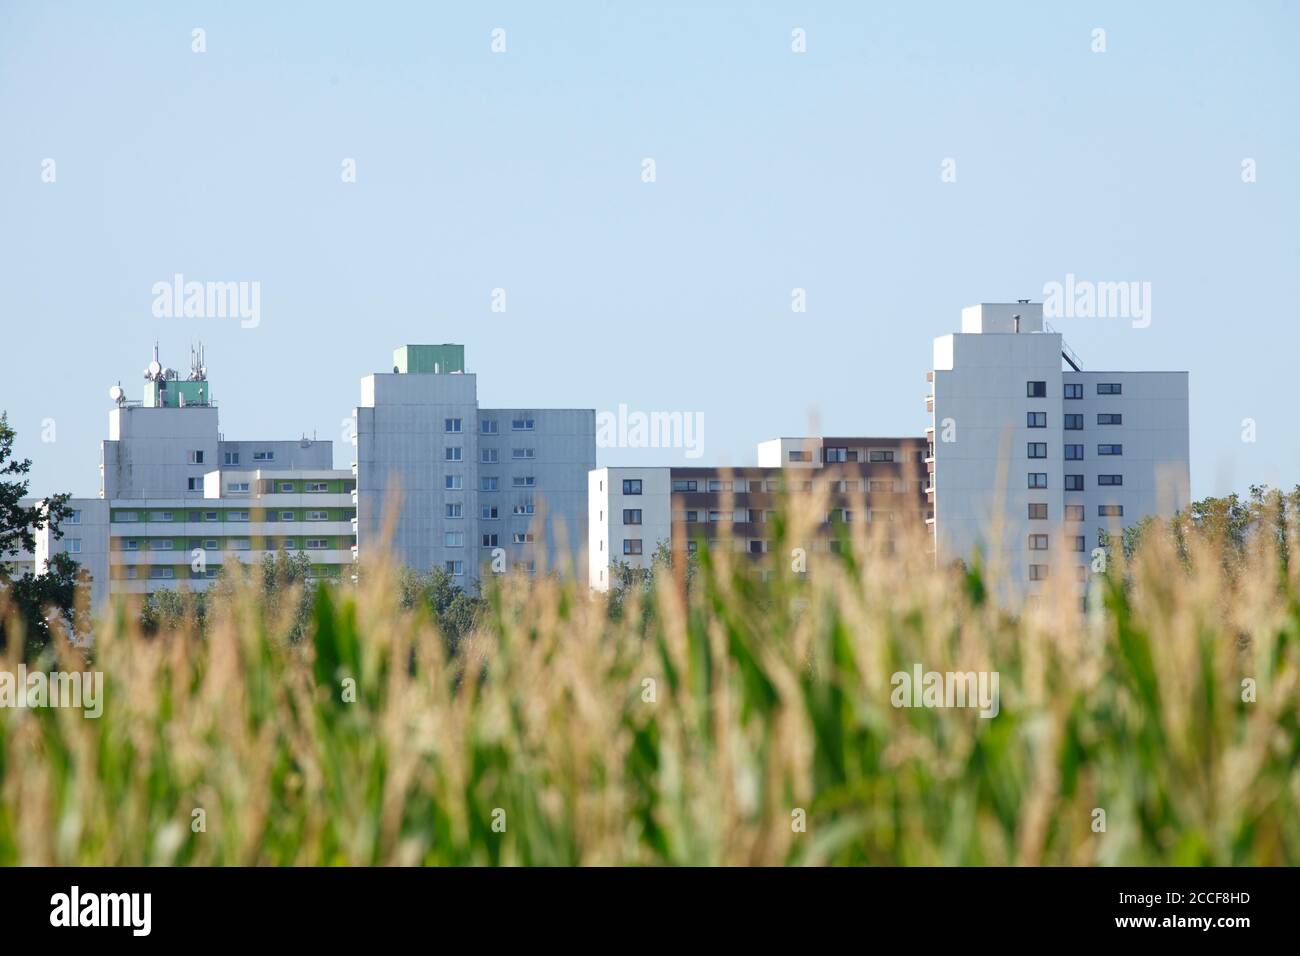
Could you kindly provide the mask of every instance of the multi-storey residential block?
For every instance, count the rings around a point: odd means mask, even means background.
[[[1188,376],[1186,372],[1086,371],[1060,335],[1044,323],[1042,305],[1024,300],[1013,304],[982,304],[963,309],[960,332],[936,338],[933,351],[932,394],[925,400],[931,413],[929,471],[937,561],[969,560],[977,549],[1001,564],[1010,593],[1036,593],[1050,575],[1065,573],[1084,581],[1102,529],[1113,532],[1151,515],[1169,515],[1189,502]]]
[[[36,566],[36,555],[31,551],[22,548],[12,555],[0,551],[0,577],[0,585],[6,575],[11,579],[17,579],[28,573],[34,573]],[[38,503],[39,499],[31,498],[23,498],[18,501],[19,507],[24,509],[29,508]],[[18,542],[14,541],[13,545],[18,546]]]
[[[165,588],[205,589],[226,564],[255,562],[275,551],[301,551],[308,556],[318,577],[339,577],[344,567],[350,571],[355,537],[352,472],[332,468],[332,444],[305,438],[295,441],[225,441],[219,431],[217,410],[201,359],[196,355],[186,380],[161,365],[155,348],[141,401],[129,400],[120,385],[109,391],[116,405],[110,412],[109,439],[102,443],[101,498],[71,500],[72,516],[62,524],[63,538],[57,539],[46,529],[38,533],[34,565],[40,570],[55,553],[69,553],[92,577],[92,603],[97,606],[113,593],[148,593]]]
[[[648,567],[656,550],[665,542],[674,551],[694,552],[701,543],[714,548],[725,537],[734,549],[758,556],[770,551],[770,522],[785,492],[825,492],[827,504],[825,527],[828,532],[835,522],[868,522],[874,529],[887,528],[886,541],[906,525],[923,531],[927,513],[924,455],[927,443],[921,438],[810,438],[778,438],[758,445],[758,466],[731,468],[691,467],[609,467],[592,470],[588,476],[588,582],[593,589],[608,590],[612,568],[622,562],[635,569]],[[829,535],[812,547],[834,547]]]
[[[487,409],[478,407],[477,376],[466,371],[463,345],[405,345],[394,351],[393,371],[368,375],[361,381],[361,403],[355,410],[355,428],[358,528],[363,549],[378,547],[388,529],[390,550],[405,566],[421,570],[444,568],[463,586],[479,578],[485,567],[498,570],[576,567],[576,558],[586,537],[586,474],[595,464],[595,409]]]

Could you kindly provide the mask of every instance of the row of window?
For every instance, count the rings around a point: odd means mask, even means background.
[[[1027,381],[1027,398],[1047,398],[1047,381]],[[1122,383],[1096,383],[1096,395],[1122,395]],[[1064,399],[1083,399],[1083,383],[1064,383]]]
[[[516,418],[511,420],[511,431],[534,431],[536,426],[534,418]],[[449,417],[444,419],[444,432],[454,434],[463,433],[463,419],[458,417]],[[482,419],[480,423],[480,433],[490,435],[499,433],[499,425],[496,419]]]
[[[1033,520],[1045,520],[1049,518],[1047,503],[1028,503],[1028,519]],[[1064,506],[1066,521],[1085,521],[1085,506],[1077,504],[1068,504]],[[1098,505],[1098,517],[1123,517],[1123,505]]]
[[[1123,474],[1102,474],[1097,476],[1097,485],[1103,487],[1115,487],[1123,485]],[[1066,491],[1084,491],[1084,476],[1077,474],[1066,474],[1064,478]],[[1047,473],[1028,473],[1028,489],[1048,489]]]
[[[200,465],[205,464],[205,450],[199,449],[187,451],[187,463],[193,465]],[[262,450],[253,452],[252,460],[256,462],[270,462],[275,460],[275,452],[271,450]],[[228,466],[236,466],[240,464],[240,452],[225,451],[223,455],[223,465]]]
[[[1027,415],[1027,428],[1047,428],[1047,413],[1030,411]],[[1122,414],[1112,413],[1098,413],[1096,417],[1098,426],[1123,425]],[[1082,430],[1084,426],[1084,416],[1080,414],[1065,414],[1064,419],[1064,430]]]
[[[1044,442],[1028,442],[1027,447],[1027,457],[1031,459],[1044,459],[1048,457],[1048,444]],[[1112,443],[1097,444],[1097,456],[1123,456],[1123,445]],[[1064,460],[1084,460],[1084,444],[1065,444],[1064,449]]]
[[[511,448],[511,460],[533,460],[536,456],[535,448],[529,447]],[[449,446],[444,448],[444,461],[451,462],[459,462],[463,460],[463,446]],[[492,448],[481,449],[480,459],[481,463],[490,464],[497,463],[499,459],[498,449]]]
[[[145,547],[141,547],[142,539],[121,539],[121,550],[131,552],[143,550],[156,551],[170,551],[177,550],[175,540],[169,539],[143,540]],[[195,547],[200,547],[206,551],[228,550],[237,551],[245,551],[253,549],[251,539],[237,539],[226,539],[224,545],[217,539],[204,539],[201,544],[190,542]],[[331,547],[329,539],[321,538],[306,538],[304,548],[311,550],[327,549]],[[286,538],[281,541],[280,547],[289,550],[297,549],[296,538]]]
[[[673,479],[671,488],[674,493],[693,493],[703,490],[711,493],[728,492],[738,493],[759,492],[778,493],[782,485],[781,479],[739,479],[733,480],[709,479],[702,481],[695,479]],[[902,479],[837,479],[828,482],[828,488],[831,492],[846,493],[864,490],[882,493],[907,493],[909,481]],[[623,479],[622,486],[623,495],[641,495],[643,491],[642,479]],[[793,490],[812,491],[814,483],[810,481],[792,483]],[[918,491],[924,490],[926,481],[917,479],[916,484]]]
[[[449,575],[456,576],[462,576],[464,573],[464,560],[448,560],[444,562],[444,569]],[[536,571],[536,562],[532,560],[519,561],[514,564],[516,568],[523,571],[528,574],[534,574]]]
[[[193,511],[186,512],[186,520],[190,522],[216,522],[220,520],[220,512],[214,510],[205,512]],[[146,521],[162,523],[170,523],[177,519],[177,511],[155,511],[149,513]],[[111,517],[114,523],[138,523],[141,519],[139,511],[117,512]],[[296,511],[287,510],[267,512],[267,521],[296,521]],[[251,513],[247,510],[226,510],[224,520],[235,522],[249,522]],[[331,521],[330,513],[325,510],[308,510],[303,513],[303,521]]]

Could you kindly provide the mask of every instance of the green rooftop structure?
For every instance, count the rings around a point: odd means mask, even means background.
[[[394,371],[401,374],[438,374],[461,373],[465,372],[464,346],[460,344],[420,345],[408,345],[395,348],[393,355]]]

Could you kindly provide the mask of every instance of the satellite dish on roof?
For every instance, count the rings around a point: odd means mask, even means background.
[[[156,358],[149,363],[148,370],[152,377],[157,378],[160,374],[162,370],[160,363]]]
[[[124,399],[124,389],[119,385],[114,385],[109,390],[109,396],[116,403],[121,404]]]

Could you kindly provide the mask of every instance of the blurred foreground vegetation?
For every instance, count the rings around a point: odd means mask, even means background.
[[[661,552],[651,574],[621,569],[613,595],[592,595],[572,578],[502,575],[471,597],[440,576],[404,574],[382,562],[362,568],[360,586],[311,584],[289,566],[262,568],[203,597],[167,595],[142,606],[122,603],[98,623],[92,649],[51,641],[45,666],[104,672],[104,715],[93,720],[74,709],[0,709],[0,864],[1064,864],[1300,864],[1300,545],[1299,497],[1261,490],[1249,502],[1145,525],[1115,541],[1081,611],[1071,578],[1054,576],[1039,600],[1019,608],[990,600],[998,568],[934,567],[923,540],[900,540],[892,553],[863,526],[839,527],[840,553],[808,546],[806,575],[783,558],[814,539],[825,508],[795,501],[775,522],[767,577],[757,575],[748,556],[715,547],[683,561]],[[968,708],[893,707],[891,677],[919,665],[927,672],[998,672],[1001,708],[991,720]],[[16,672],[22,641],[11,641],[0,671]]]

